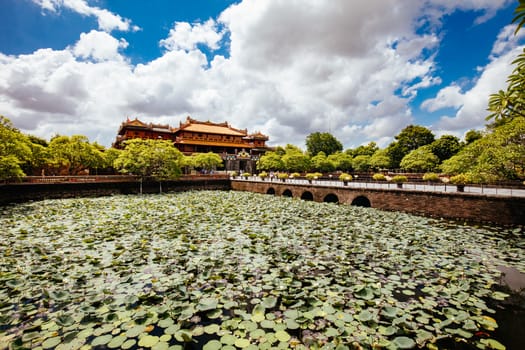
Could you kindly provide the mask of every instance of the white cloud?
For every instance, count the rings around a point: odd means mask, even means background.
[[[195,50],[198,44],[204,44],[214,50],[219,48],[218,43],[222,38],[222,34],[217,31],[216,22],[210,19],[206,22],[201,24],[199,23],[191,25],[190,23],[184,22],[176,22],[173,29],[170,30],[168,38],[161,40],[160,45],[169,50]]]
[[[421,106],[424,109],[430,112],[434,112],[441,109],[449,107],[457,108],[463,105],[464,96],[461,91],[461,89],[458,85],[454,84],[444,88],[440,90],[435,98],[424,101]]]
[[[118,40],[105,32],[102,32],[93,30],[88,33],[82,33],[79,40],[72,49],[75,56],[82,58],[91,58],[96,61],[113,60],[119,60],[123,58],[119,53],[119,49],[126,48],[128,44],[124,39]]]
[[[442,133],[461,133],[469,129],[481,129],[486,123],[485,119],[488,114],[487,109],[489,96],[501,89],[505,89],[507,84],[506,81],[513,68],[511,64],[516,57],[523,49],[523,47],[519,47],[495,59],[485,67],[475,85],[469,90],[463,93],[457,91],[448,94],[448,99],[438,100],[443,91],[442,89],[438,95],[438,99],[428,103],[428,106],[435,106],[437,111],[438,103],[440,108],[451,107],[460,107],[454,116],[443,116],[433,129]]]
[[[160,45],[167,49],[162,56],[150,62],[133,66],[119,51],[128,44],[109,34],[112,29],[131,30],[130,21],[102,9],[89,6],[85,0],[33,0],[48,12],[67,8],[87,16],[97,16],[101,30],[82,34],[78,42],[63,50],[39,50],[30,55],[10,56],[0,55],[0,110],[20,128],[47,138],[58,132],[66,134],[81,133],[108,146],[114,140],[119,124],[127,117],[138,117],[147,121],[168,123],[174,126],[188,114],[198,119],[229,122],[236,127],[259,130],[270,135],[272,144],[303,144],[306,135],[315,131],[330,131],[349,148],[374,140],[383,146],[413,119],[409,104],[420,89],[440,83],[440,78],[435,75],[433,53],[439,48],[439,36],[432,32],[419,33],[421,18],[439,21],[440,17],[458,7],[488,12],[497,10],[506,0],[472,1],[369,0],[365,2],[305,0],[245,0],[225,10],[218,19],[200,23],[176,23]],[[467,124],[473,121],[468,108],[491,86],[492,75],[503,74],[499,79],[506,79],[504,54],[512,45],[502,44],[506,49],[495,48],[493,66],[488,66],[478,80],[478,90],[464,93],[451,87],[426,105],[427,109],[460,104],[454,98],[463,98],[460,118]],[[228,57],[215,56],[209,63],[205,54],[199,50],[200,44],[216,51],[225,35],[228,30],[230,41]],[[447,120],[443,119],[439,127],[445,127]]]
[[[89,6],[86,0],[31,0],[36,4],[40,6],[42,10],[57,13],[59,12],[61,8],[65,8],[75,12],[84,16],[93,16],[97,18],[98,24],[100,29],[107,32],[110,32],[114,30],[127,31],[131,30],[136,31],[140,29],[138,26],[131,25],[131,21],[128,19],[123,19],[122,17],[107,10],[96,7]]]
[[[478,67],[479,75],[472,88],[465,92],[455,83],[440,90],[435,98],[424,101],[420,107],[432,112],[451,107],[457,110],[456,115],[446,115],[441,117],[437,124],[433,127],[437,133],[441,134],[445,133],[460,134],[469,129],[481,129],[486,123],[485,117],[488,115],[487,108],[489,96],[507,86],[507,78],[513,69],[512,61],[522,52],[523,46],[517,46],[519,40],[524,34],[514,35],[515,25],[504,26],[500,32],[490,54],[490,63],[484,67]]]

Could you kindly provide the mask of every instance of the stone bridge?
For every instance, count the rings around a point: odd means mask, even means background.
[[[525,225],[525,197],[511,197],[455,192],[443,192],[421,191],[406,189],[396,189],[355,188],[336,186],[323,186],[308,184],[298,184],[283,182],[232,180],[230,185],[233,190],[254,192],[265,194],[291,197],[304,200],[310,200],[318,202],[327,202],[369,207],[385,210],[406,212],[419,215],[451,219],[458,219],[473,222],[485,222],[503,225]]]

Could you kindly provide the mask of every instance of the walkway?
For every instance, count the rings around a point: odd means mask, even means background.
[[[374,189],[408,190],[412,190],[426,192],[457,192],[456,185],[441,183],[432,184],[414,183],[403,183],[403,188],[399,189],[396,183],[386,182],[373,182],[351,181],[345,186],[343,182],[336,180],[313,180],[311,184],[305,179],[286,179],[285,183],[301,185],[308,185],[332,187]],[[479,194],[489,196],[524,197],[525,197],[525,189],[506,188],[484,185],[471,185],[464,188],[464,193]],[[260,177],[250,176],[248,180],[238,177],[234,179],[237,181],[263,181]],[[269,182],[283,184],[282,180],[275,179],[265,179],[264,182]]]

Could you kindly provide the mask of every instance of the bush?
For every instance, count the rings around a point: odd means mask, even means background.
[[[450,178],[450,182],[457,185],[463,185],[471,182],[470,176],[466,174],[459,174],[454,176],[453,176]]]
[[[291,174],[290,177],[295,178],[301,177],[301,174],[297,172],[295,172]]]
[[[406,176],[402,175],[397,175],[393,177],[392,177],[391,181],[393,182],[400,183],[407,182],[408,180],[408,178]]]
[[[317,179],[322,176],[322,173],[315,172],[317,173],[307,173],[305,176],[306,179],[312,181],[310,180]]]
[[[259,177],[263,179],[267,177],[268,177],[268,173],[264,171],[263,171],[259,173]]]
[[[278,173],[277,175],[278,179],[286,179],[288,178],[288,174],[286,173]]]
[[[346,173],[342,173],[341,175],[340,173],[339,180],[342,181],[352,181],[352,179],[353,179],[351,175]]]
[[[379,181],[386,181],[386,179],[385,175],[380,173],[375,173],[377,174],[374,174],[372,178],[374,179],[372,180]]]
[[[247,172],[245,172],[241,175],[244,177],[248,177],[251,176],[251,173]]]
[[[239,174],[235,171],[232,171],[229,173],[231,177],[237,177],[238,175]]]
[[[440,180],[440,178],[438,174],[434,173],[425,173],[422,178],[424,181],[435,182],[439,182]]]

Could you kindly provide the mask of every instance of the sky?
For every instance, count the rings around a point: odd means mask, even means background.
[[[506,87],[506,79],[513,67],[511,63],[524,47],[524,29],[516,35],[512,20],[517,0],[103,0],[0,0],[0,114],[10,119],[21,131],[47,139],[55,135],[84,135],[105,146],[111,146],[119,127],[128,118],[177,127],[188,115],[197,120],[219,122],[228,121],[233,127],[269,135],[269,146],[292,144],[304,147],[306,137],[312,132],[330,132],[348,149],[373,141],[385,148],[403,128],[411,124],[428,127],[437,136],[451,134],[462,138],[467,130],[484,129],[488,96]]]

